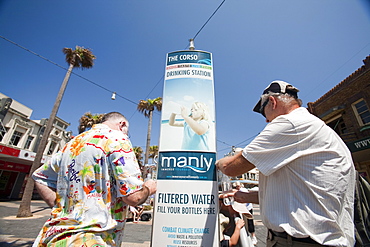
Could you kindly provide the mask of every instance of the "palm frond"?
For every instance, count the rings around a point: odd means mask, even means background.
[[[79,124],[78,129],[79,133],[80,133],[84,132],[87,128],[91,128],[92,126],[96,124],[101,123],[102,117],[103,119],[104,114],[93,114],[90,112],[86,112],[79,120]]]
[[[86,68],[90,68],[93,67],[94,63],[94,59],[96,59],[95,55],[93,55],[91,50],[83,47],[77,46],[76,47],[74,51],[70,48],[63,48],[63,52],[66,56],[65,59],[68,64],[72,64],[73,66],[77,68],[81,67],[82,69]]]

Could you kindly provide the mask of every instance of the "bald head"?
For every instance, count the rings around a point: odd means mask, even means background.
[[[116,130],[122,131],[124,134],[128,134],[128,130],[129,124],[126,118],[121,113],[117,112],[112,112],[105,114],[102,119],[102,124],[104,124],[111,128],[111,129]]]
[[[126,119],[121,113],[117,112],[112,112],[105,114],[102,119],[102,123],[106,122],[107,121],[112,121],[124,119],[126,120]]]

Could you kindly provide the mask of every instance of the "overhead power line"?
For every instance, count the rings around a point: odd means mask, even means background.
[[[33,51],[26,48],[2,36],[0,36],[3,39],[15,45],[20,48],[29,52],[34,55],[39,57],[44,60],[51,63],[56,66],[64,70],[68,71],[68,69],[54,62],[49,59],[42,56]],[[72,71],[72,75],[73,74],[101,88],[102,89],[111,93],[114,93],[114,91],[110,90],[91,80],[76,73]],[[136,105],[139,104],[123,96],[116,93],[116,96],[120,97]]]
[[[311,91],[308,92],[304,95],[307,96],[311,94],[311,93],[317,90],[317,88],[321,87],[324,82],[326,81],[337,72],[341,69],[350,61],[362,51],[367,47],[370,45],[370,43],[368,43],[355,54],[350,58],[334,71],[330,74],[324,79],[319,83],[318,83],[316,87],[313,87]]]
[[[223,0],[217,8],[213,13],[203,25],[193,38],[194,41],[195,39],[198,35],[208,23],[211,19],[221,7],[224,3],[226,0]]]
[[[62,69],[67,71],[68,69],[56,63],[45,57],[40,55],[35,52],[12,41],[2,36],[0,36],[1,38],[26,51]],[[91,80],[76,73],[72,71],[72,74],[76,75],[84,80],[89,82],[98,87],[99,87],[104,90],[113,94],[113,93],[118,97],[122,98],[131,103],[138,105],[138,103],[119,94],[115,91],[113,91]],[[227,0],[223,0],[217,8],[197,32],[193,39],[194,40],[200,33],[208,23],[221,7],[224,3]],[[165,79],[163,74],[162,77],[161,77],[150,91],[147,96],[148,98],[150,95],[159,84],[161,82]],[[226,145],[230,147],[220,150],[218,151],[220,151],[228,149],[233,146],[237,146],[252,138],[248,138],[247,140],[241,142],[236,145],[232,145],[227,143],[220,140],[217,140],[217,141]],[[132,119],[133,115],[138,111],[136,110],[131,117]]]
[[[199,34],[212,18],[221,7],[223,5],[226,0],[223,0],[220,4],[207,20],[198,31],[193,38],[194,41],[195,39]],[[162,75],[161,79],[156,83],[152,89],[148,94],[147,97],[149,97],[150,93],[154,91],[154,90],[164,78],[164,75]]]
[[[39,57],[44,60],[51,63],[56,66],[62,68],[62,69],[67,71],[68,69],[58,64],[43,56],[42,56],[35,52],[25,47],[20,45],[14,41],[10,40],[3,36],[0,36],[1,38],[26,51],[29,52],[34,55]],[[111,93],[116,93],[116,96],[120,97],[124,99],[133,104],[138,105],[138,103],[134,102],[134,101],[123,96],[119,94],[112,90],[106,88],[97,83],[78,74],[72,71],[72,75],[73,74],[101,88],[106,91],[110,92]],[[195,39],[207,24],[220,8],[226,0],[223,0],[221,3],[199,30],[196,34],[193,39]],[[148,94],[147,97],[149,97],[149,96],[164,78],[164,74],[157,82]]]
[[[207,20],[203,25],[198,31],[194,37],[193,40],[195,40],[195,39],[198,35],[208,23],[211,19],[221,7],[226,0],[223,0],[217,8]],[[162,75],[162,76],[157,82],[151,90],[147,95],[146,97],[147,99],[150,95],[159,84],[161,82],[164,80],[164,75]],[[131,115],[130,119],[136,114],[137,110]]]

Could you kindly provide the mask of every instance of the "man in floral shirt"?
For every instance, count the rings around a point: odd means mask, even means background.
[[[156,184],[153,180],[149,180],[144,183],[141,174],[131,143],[127,135],[128,131],[128,122],[124,116],[117,112],[111,112],[104,116],[101,124],[94,125],[92,129],[77,136],[72,140],[46,163],[34,172],[33,176],[37,189],[44,200],[52,207],[51,217],[43,226],[33,246],[54,246],[58,247],[71,246],[121,246],[124,226],[129,205],[134,206],[142,204],[148,196],[156,192]]]

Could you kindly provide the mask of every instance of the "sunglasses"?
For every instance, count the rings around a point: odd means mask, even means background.
[[[267,100],[261,105],[260,110],[259,110],[262,115],[266,118],[265,113],[265,108],[269,101],[269,98],[267,98]]]

